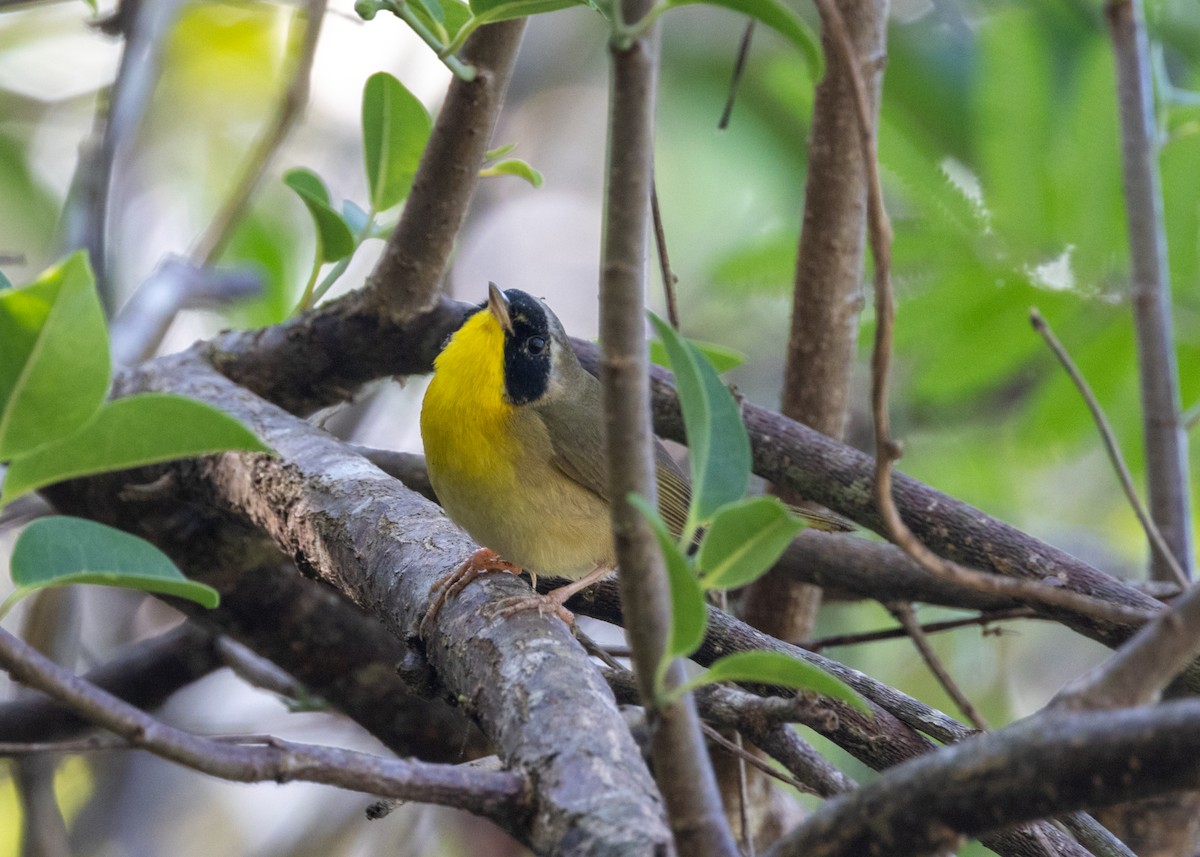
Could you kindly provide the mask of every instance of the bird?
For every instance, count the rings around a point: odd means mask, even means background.
[[[536,587],[536,575],[567,578],[570,582],[547,593],[505,599],[493,608],[493,615],[509,615],[524,610],[553,611],[571,626],[575,617],[563,606],[571,596],[612,573],[616,565],[604,448],[604,414],[599,380],[582,367],[559,319],[544,302],[517,288],[504,291],[491,282],[487,301],[470,314],[440,351],[421,407],[420,428],[430,482],[446,514],[481,546],[458,569],[435,583],[435,597],[421,625],[426,626],[444,603],[480,575],[491,571],[528,572]],[[659,513],[676,538],[685,526],[691,492],[689,478],[655,437],[654,454]],[[824,528],[845,529],[839,518],[798,510]]]

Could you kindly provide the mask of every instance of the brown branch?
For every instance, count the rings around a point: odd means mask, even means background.
[[[239,746],[197,736],[167,726],[51,662],[0,628],[0,662],[15,679],[36,688],[73,707],[84,716],[137,746],[170,760],[211,775],[240,782],[301,781],[324,783],[376,795],[452,806],[490,817],[511,831],[523,828],[523,815],[529,808],[528,785],[523,775],[511,772],[483,773],[460,767],[377,757],[358,752],[273,740],[268,747]]]
[[[368,281],[368,288],[324,304],[285,323],[261,330],[221,334],[206,346],[206,358],[228,377],[293,413],[306,413],[351,396],[360,384],[372,378],[428,372],[443,340],[461,323],[466,306],[437,297],[449,257],[478,180],[478,171],[496,121],[524,28],[524,19],[482,27],[468,39],[462,55],[477,68],[476,78],[468,84],[455,77],[439,114],[400,219]]]
[[[906,602],[889,605],[888,610],[902,625],[929,669],[946,692],[974,727],[982,732],[988,729],[986,719],[960,688],[932,648],[922,627],[917,621],[911,604]]]
[[[89,672],[86,681],[139,708],[153,708],[159,706],[175,691],[209,673],[221,665],[214,648],[212,634],[196,626],[187,623],[144,643],[131,647],[109,662]],[[45,697],[31,695],[25,698],[6,702],[0,706],[0,734],[6,742],[46,742],[73,735],[90,724],[75,712]]]
[[[604,400],[608,493],[612,501],[612,525],[622,598],[629,612],[628,636],[640,697],[650,717],[655,778],[664,797],[677,851],[702,857],[734,857],[738,852],[725,818],[694,704],[689,694],[665,706],[658,699],[658,664],[666,648],[671,611],[669,586],[662,556],[648,522],[625,498],[635,493],[655,505],[654,461],[648,402],[648,360],[644,329],[646,239],[652,188],[654,115],[658,67],[658,28],[625,43],[619,38],[620,22],[639,22],[652,6],[650,0],[623,0],[615,7],[618,23],[610,40],[610,89],[606,189],[600,282],[600,337],[603,344],[600,375]],[[686,680],[681,660],[667,668],[666,685],[674,687]]]
[[[1105,8],[1114,50],[1117,85],[1118,112],[1121,125],[1122,174],[1130,245],[1131,271],[1130,294],[1137,345],[1148,488],[1151,512],[1187,579],[1195,573],[1188,461],[1188,440],[1180,418],[1181,404],[1172,323],[1168,265],[1148,41],[1141,0],[1109,0]],[[1162,580],[1170,579],[1170,570],[1160,553],[1152,556],[1152,577]]]
[[[822,707],[796,697],[761,697],[736,688],[719,685],[709,685],[696,690],[695,697],[698,710],[703,720],[720,728],[741,731],[753,742],[786,767],[794,777],[792,784],[802,791],[827,797],[847,791],[854,787],[853,782],[829,763],[786,724],[797,723],[830,727],[830,713]],[[605,677],[620,703],[636,705],[639,701],[633,675],[629,670],[618,667],[605,670]]]
[[[919,625],[921,632],[926,635],[965,627],[982,626],[983,635],[1000,633],[996,631],[989,631],[987,626],[997,622],[1018,619],[1040,618],[1029,608],[1020,607],[982,613],[963,619],[926,623]],[[797,643],[800,647],[813,652],[820,652],[828,648],[862,644],[906,637],[910,633],[903,627],[875,631],[829,636]]]
[[[1045,713],[938,751],[886,773],[850,795],[831,801],[769,852],[769,857],[854,857],[882,852],[894,857],[940,853],[965,837],[1078,808],[1107,805],[1129,799],[1200,786],[1200,768],[1193,763],[1200,746],[1200,700],[1185,700],[1153,707],[1100,713]]]
[[[680,330],[680,320],[676,292],[678,280],[671,268],[666,238],[661,213],[657,186],[652,177],[650,202],[653,228],[657,253],[659,261],[668,321],[674,329]]]
[[[228,509],[263,530],[308,573],[337,588],[370,613],[400,640],[416,640],[434,581],[458,566],[476,547],[435,508],[320,432],[254,397],[184,354],[126,371],[118,380],[119,394],[140,390],[169,390],[216,404],[248,424],[278,452],[278,457],[226,455],[175,468],[182,483],[194,491],[193,503]],[[532,827],[521,836],[537,852],[568,834],[602,854],[623,848],[625,853],[650,853],[668,839],[656,792],[605,685],[560,621],[530,613],[496,621],[479,614],[483,601],[518,594],[524,585],[509,575],[499,575],[476,582],[443,608],[424,639],[426,654],[440,681],[479,721],[508,765],[528,773],[536,787]],[[547,645],[554,647],[554,658],[543,657]],[[573,787],[564,791],[555,785],[568,780]],[[606,796],[599,805],[592,795]]]
[[[1161,691],[1200,655],[1200,588],[1192,587],[1166,611],[1144,626],[1106,661],[1065,688],[1055,700],[1056,705],[1073,709],[1103,709],[1151,703]]]
[[[471,82],[454,77],[415,176],[413,186],[400,219],[369,279],[363,295],[382,313],[403,324],[434,308],[456,239],[479,180],[479,175],[500,111],[525,26],[525,18],[484,26],[466,41],[460,57],[477,70]]]
[[[868,173],[860,146],[853,77],[844,63],[831,61],[815,91],[802,227],[799,236],[781,406],[782,414],[837,439],[843,438],[848,416],[851,383],[861,308]],[[742,616],[753,625],[780,639],[801,640],[814,632],[822,591],[772,572],[749,586],[743,597]],[[887,0],[851,0],[839,4],[857,65],[868,67],[866,87],[871,113],[877,112],[886,46]],[[822,41],[825,55],[833,58],[838,49],[829,21],[822,22]],[[806,498],[776,484],[771,489],[788,502],[801,502]]]
[[[1092,415],[1100,435],[1107,454],[1113,466],[1123,491],[1154,550],[1157,561],[1171,571],[1174,581],[1182,587],[1188,586],[1188,578],[1168,546],[1162,534],[1138,497],[1130,474],[1108,421],[1090,386],[1064,347],[1046,321],[1036,309],[1031,309],[1030,318],[1032,326],[1044,339],[1074,384]]]
[[[747,23],[740,40],[737,54],[731,74],[731,78],[724,108],[718,122],[718,130],[725,130],[729,124],[745,67],[749,54],[756,22],[752,19]]]
[[[839,677],[873,703],[870,717],[840,702],[821,699],[816,707],[806,705],[783,716],[803,718],[803,722],[877,771],[931,752],[935,746],[910,731],[909,727],[921,729],[947,744],[978,734],[928,706],[839,663],[786,645],[715,609],[710,609],[710,629],[705,643],[695,659],[705,665],[730,652],[764,649],[784,652],[815,665]],[[1027,829],[1015,829],[989,835],[983,840],[988,847],[1008,857],[1047,857],[1040,841],[1047,838],[1054,846],[1054,857],[1089,857],[1087,852],[1047,823],[1040,822]],[[573,611],[612,621],[621,621],[615,590],[610,581],[603,581],[589,594],[579,595],[568,604]],[[739,721],[752,741],[758,742],[762,736],[749,731],[751,724]],[[767,694],[791,692],[765,687],[755,689]],[[703,688],[696,695],[703,706],[708,688]],[[779,750],[767,736],[763,749]],[[782,697],[779,701],[790,706],[796,699]],[[791,751],[782,750],[777,758],[786,759]],[[803,766],[793,770],[804,780]],[[715,692],[740,693],[726,687]]]

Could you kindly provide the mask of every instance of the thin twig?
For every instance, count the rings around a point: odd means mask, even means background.
[[[1185,577],[1191,578],[1195,571],[1188,465],[1188,443],[1180,418],[1181,405],[1173,324],[1162,194],[1158,160],[1159,151],[1149,47],[1142,0],[1109,0],[1104,7],[1113,46],[1121,137],[1122,177],[1130,250],[1130,300],[1136,338],[1150,512]],[[1151,576],[1156,579],[1170,579],[1164,555],[1152,555]]]
[[[1100,601],[1078,593],[1036,582],[990,574],[971,569],[937,555],[915,536],[901,517],[892,495],[892,467],[901,454],[900,445],[891,438],[888,408],[888,379],[893,340],[895,310],[890,278],[892,230],[884,207],[876,153],[876,144],[866,88],[841,14],[833,0],[816,0],[818,8],[838,47],[839,59],[849,71],[860,128],[860,143],[868,179],[868,234],[875,262],[874,280],[876,327],[872,358],[872,409],[875,425],[875,500],[889,537],[916,561],[930,571],[962,585],[1049,605],[1065,607],[1096,617],[1118,622],[1145,621],[1146,613]]]
[[[913,642],[924,661],[943,688],[976,729],[984,732],[989,728],[982,714],[959,687],[932,648],[926,635],[916,619],[911,603],[904,602],[888,605],[889,612],[903,625],[906,632]]]
[[[49,694],[132,744],[167,759],[211,775],[240,782],[301,781],[323,783],[372,794],[454,806],[496,819],[515,811],[519,817],[526,808],[528,783],[520,773],[470,771],[463,767],[384,758],[342,749],[299,744],[272,739],[267,746],[242,746],[198,736],[170,727],[58,666],[8,632],[0,628],[0,663],[15,679]]]
[[[984,635],[1000,633],[999,629],[989,631],[986,626],[996,622],[1018,619],[1033,619],[1042,618],[1034,609],[1027,607],[1018,607],[1006,609],[982,612],[976,616],[960,619],[919,624],[920,631],[926,635],[972,626],[983,626]],[[904,627],[854,634],[834,635],[802,642],[796,645],[809,651],[820,652],[829,648],[890,640],[910,636]]]
[[[1158,557],[1169,568],[1180,587],[1186,587],[1190,584],[1187,576],[1169,547],[1159,529],[1138,496],[1129,470],[1124,460],[1111,427],[1090,386],[1064,347],[1039,311],[1031,307],[1030,318],[1033,327],[1042,337],[1053,352],[1079,392],[1094,419],[1105,449],[1128,501]]]
[[[242,172],[231,186],[232,192],[197,241],[189,255],[192,264],[197,267],[211,266],[220,258],[261,181],[272,157],[283,141],[308,100],[311,71],[328,0],[307,0],[304,8],[293,13],[292,26],[303,19],[303,41],[290,71],[290,79],[278,106],[243,165]]]
[[[726,102],[718,123],[718,130],[724,130],[728,127],[748,57],[756,21],[750,19],[747,24],[740,41],[738,51],[733,68]]]
[[[738,751],[738,781],[739,815],[741,829],[742,849],[746,857],[756,857],[756,852],[753,832],[750,827],[747,764],[755,764],[750,760],[754,755],[745,750],[742,733],[739,731],[734,733],[734,744]],[[770,767],[754,765],[760,770],[764,767]]]
[[[651,194],[651,210],[654,233],[664,292],[668,321],[675,330],[680,330],[680,322],[675,287],[678,281],[671,268],[661,213],[656,181],[652,177]]]
[[[702,727],[705,737],[710,741],[745,763],[754,767],[760,771],[804,793],[810,792],[811,788],[797,779],[778,770],[723,736],[717,729],[705,723]],[[748,826],[743,814],[744,833]]]

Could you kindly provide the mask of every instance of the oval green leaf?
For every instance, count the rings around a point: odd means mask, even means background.
[[[231,450],[268,452],[268,448],[242,423],[225,413],[201,402],[172,394],[148,393],[115,400],[102,407],[94,419],[76,434],[13,461],[10,465],[3,484],[2,502],[7,503],[32,490],[68,479]]]
[[[302,168],[297,168],[286,172],[283,178],[286,185],[298,194],[312,216],[318,237],[318,257],[323,262],[334,262],[350,255],[355,250],[355,241],[350,229],[341,215],[332,208],[328,192],[322,180],[312,171]]]
[[[37,520],[25,527],[16,541],[11,558],[11,572],[14,583],[26,594],[41,588],[76,583],[98,584],[134,589],[186,598],[208,608],[217,607],[220,595],[212,587],[188,580],[161,550],[140,538],[96,522],[67,516],[56,516]]]
[[[819,37],[802,17],[793,9],[781,0],[666,0],[666,7],[671,8],[702,3],[726,8],[748,15],[775,30],[793,42],[801,51],[805,58],[813,82],[821,81],[824,69],[824,57]]]
[[[687,561],[656,510],[640,495],[629,495],[628,500],[649,522],[659,542],[668,575],[671,599],[671,623],[666,646],[659,664],[656,685],[661,680],[667,666],[674,658],[691,655],[703,641],[708,619],[707,608],[698,582]]]
[[[0,293],[0,460],[12,459],[69,435],[82,427],[103,403],[111,376],[107,329],[85,252],[79,251],[52,268],[29,286]]]
[[[793,539],[805,526],[804,522],[790,514],[784,504],[774,497],[760,496],[736,502],[718,510],[704,536],[697,557],[701,586],[706,589],[730,589],[749,584],[770,569]]]
[[[712,365],[719,375],[743,364],[746,358],[744,353],[720,344],[689,338],[687,340],[696,347]],[[652,363],[667,368],[671,368],[666,350],[662,343],[656,340],[649,343],[649,356]]]
[[[689,448],[693,495],[688,527],[691,531],[707,522],[719,508],[742,497],[748,485],[751,459],[749,443],[738,405],[713,368],[696,347],[681,336],[668,324],[651,312],[650,317],[664,346],[675,376]]]
[[[715,662],[708,671],[688,682],[686,688],[691,689],[704,684],[726,681],[761,683],[812,691],[825,696],[841,700],[868,714],[872,711],[858,693],[836,677],[813,665],[780,652],[757,650],[731,654]]]
[[[386,72],[380,72],[369,77],[364,87],[362,101],[362,121],[365,164],[371,205],[375,211],[382,212],[397,205],[407,196],[432,128],[432,121],[423,104],[394,77]]]

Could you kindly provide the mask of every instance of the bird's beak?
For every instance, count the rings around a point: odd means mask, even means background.
[[[504,330],[510,334],[514,332],[509,310],[509,303],[507,298],[495,283],[489,283],[489,289],[488,308]]]

